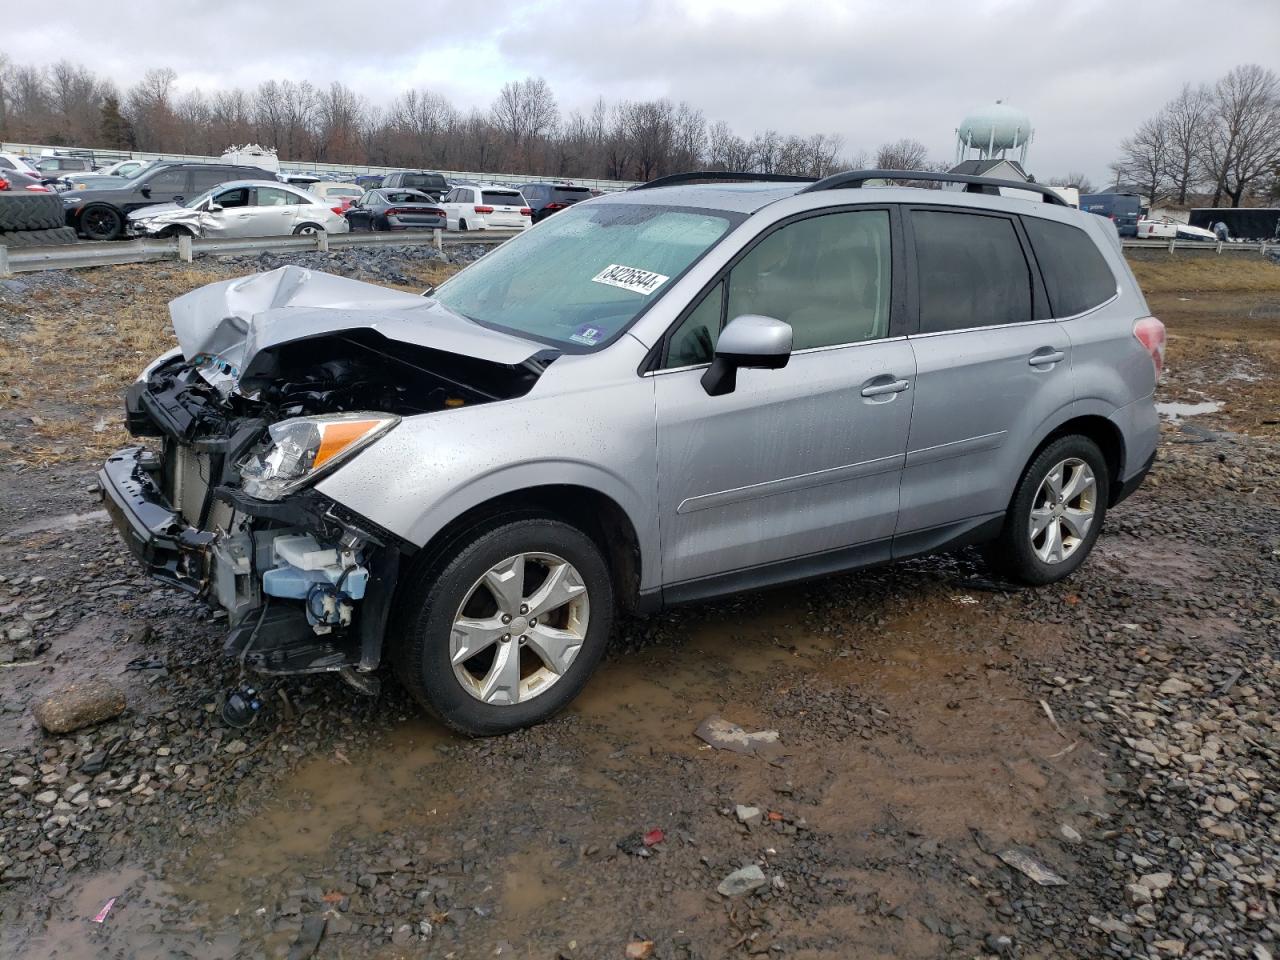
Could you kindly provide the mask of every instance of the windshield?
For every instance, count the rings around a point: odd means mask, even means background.
[[[219,185],[193,198],[180,203],[183,207],[193,209],[210,199],[215,192],[219,192],[223,189],[223,185]]]
[[[579,204],[507,242],[441,286],[434,295],[442,304],[476,322],[572,349],[602,346],[618,335],[738,222],[744,216],[727,212],[637,204]]]

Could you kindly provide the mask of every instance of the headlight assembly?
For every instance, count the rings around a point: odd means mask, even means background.
[[[270,441],[241,464],[240,471],[244,491],[251,496],[268,501],[276,501],[328,472],[390,430],[400,421],[399,417],[374,413],[350,413],[344,414],[296,418],[279,422],[269,428]]]

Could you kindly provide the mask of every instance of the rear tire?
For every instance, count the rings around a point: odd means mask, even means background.
[[[1110,478],[1105,458],[1095,442],[1081,435],[1068,435],[1054,440],[1042,449],[1025,469],[1009,507],[1000,536],[983,549],[987,560],[996,571],[1013,581],[1031,585],[1043,585],[1065,579],[1083,563],[1100,534],[1106,514]]]
[[[296,236],[303,235],[310,236],[325,232],[323,227],[317,224],[311,223],[304,223],[295,227],[292,234]]]
[[[465,220],[466,219],[459,219],[459,231],[466,231],[469,229]]]
[[[600,547],[583,532],[565,523],[545,517],[513,518],[507,515],[459,536],[438,558],[409,574],[399,590],[388,639],[397,676],[418,702],[452,729],[474,737],[502,734],[545,721],[567,706],[579,693],[604,654],[612,626],[614,603],[611,577]],[[517,568],[522,586],[504,600],[489,584],[512,585]],[[545,603],[558,602],[539,613],[539,590],[554,583],[559,586]]]

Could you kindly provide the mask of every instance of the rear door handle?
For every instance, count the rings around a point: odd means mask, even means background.
[[[1045,366],[1058,363],[1065,360],[1065,353],[1058,350],[1053,350],[1049,352],[1039,352],[1030,356],[1028,361],[1031,366]]]
[[[910,381],[903,379],[887,383],[865,386],[861,391],[862,397],[874,397],[883,395],[900,393],[909,389]]]

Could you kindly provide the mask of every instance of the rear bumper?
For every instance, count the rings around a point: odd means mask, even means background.
[[[98,473],[104,504],[115,525],[132,552],[155,578],[195,594],[203,594],[207,589],[209,577],[209,548],[214,535],[187,525],[164,497],[153,476],[157,463],[143,448],[139,446],[126,448],[112,455]]]

